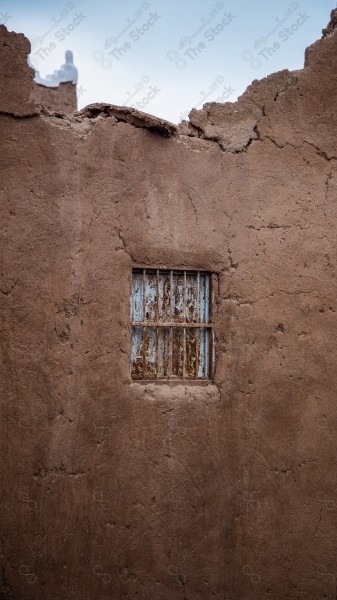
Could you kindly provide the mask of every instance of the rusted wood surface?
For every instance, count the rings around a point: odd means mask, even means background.
[[[212,329],[210,318],[210,273],[198,271],[187,271],[152,269],[134,269],[132,276],[131,310],[132,334],[131,372],[134,379],[207,379],[210,375],[210,335],[208,329]]]

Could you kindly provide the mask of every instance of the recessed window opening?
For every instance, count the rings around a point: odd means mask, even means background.
[[[212,302],[211,277],[209,272],[186,270],[142,269],[137,268],[132,271],[131,313],[132,329],[132,342],[131,373],[133,379],[159,379],[206,380],[212,378],[213,331],[212,318],[213,309]]]

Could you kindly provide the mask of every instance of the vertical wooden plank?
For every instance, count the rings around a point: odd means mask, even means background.
[[[173,341],[173,328],[172,325],[169,329],[169,378],[172,378],[172,363]],[[173,311],[172,307],[173,299],[173,272],[174,271],[170,270],[170,317],[171,325],[173,322]]]
[[[178,322],[184,322],[184,277],[182,271],[173,272],[173,289],[172,294],[174,303],[173,304],[173,321]]]
[[[171,307],[171,300],[170,289],[171,285],[170,276],[170,271],[159,271],[159,320],[164,323],[170,323]]]
[[[131,309],[131,319],[133,323],[143,321],[143,279],[141,271],[136,271],[132,273],[132,286]]]
[[[203,378],[204,374],[204,328],[200,328],[199,349],[199,361],[198,374],[198,378]]]
[[[209,330],[205,328],[204,333],[205,338],[204,351],[205,355],[204,362],[204,378],[208,377],[209,373],[209,365],[210,353],[210,349],[209,344],[210,346],[210,341]]]
[[[209,274],[206,274],[205,272],[205,315],[204,317],[205,321],[203,322],[208,323],[209,321],[209,303],[210,299],[209,290]]]
[[[142,338],[143,340],[142,331],[143,328],[139,327],[132,327],[132,341],[131,364],[131,374],[134,379],[141,379],[144,377],[143,370],[143,359]]]
[[[156,379],[156,327],[148,327],[145,336],[147,341],[146,352],[146,357],[147,379]]]
[[[146,358],[145,337],[145,328],[142,328],[142,344],[143,364],[143,378],[146,378]],[[143,271],[143,319],[145,322],[145,298],[146,294],[145,290],[146,280],[146,273],[144,268]]]
[[[183,274],[183,321],[186,322],[186,289],[187,285],[186,280],[186,271],[184,271]]]
[[[199,356],[200,334],[200,329],[199,326],[197,330],[196,341],[196,364],[195,375],[196,379],[198,379],[199,373]],[[197,300],[196,298],[197,306],[197,322],[200,323],[200,271],[198,271],[197,274]]]
[[[183,279],[183,320],[186,324],[186,296],[187,292],[186,287],[187,289],[186,276],[186,270],[184,270]],[[183,375],[183,379],[185,379],[186,375],[186,327],[184,327],[183,330],[183,367],[182,371]]]
[[[157,269],[156,272],[156,321],[159,322],[159,269]],[[159,335],[158,327],[156,327],[156,376],[158,379],[159,375],[159,344],[158,333]]]
[[[214,302],[215,282],[214,275],[212,274],[208,276],[209,278],[209,294],[210,298],[209,303],[209,322],[213,323],[214,319]]]
[[[157,311],[156,307],[157,301],[157,282],[156,271],[152,270],[146,270],[145,281],[145,288],[144,292],[145,298],[145,320],[151,322],[155,322],[157,317]]]
[[[197,328],[193,327],[186,327],[186,350],[185,375],[186,379],[196,379],[196,364],[197,350],[196,346],[197,336]]]
[[[211,361],[210,372],[209,376],[212,380],[214,378],[215,370],[215,333],[213,327],[210,332],[210,333],[212,337],[212,348]]]
[[[210,350],[209,346],[210,342],[210,337],[208,331],[202,328],[200,330],[199,359],[199,377],[206,378],[209,372],[209,362]],[[210,304],[209,283],[209,273],[202,273],[200,276],[200,324],[208,324],[210,314],[209,308]]]
[[[212,324],[212,328],[210,331],[210,357],[209,374],[209,378],[214,378],[215,358],[215,343],[214,320],[214,312],[215,302],[214,304],[215,297],[216,277],[214,273],[210,277],[210,321]]]
[[[186,275],[186,323],[198,323],[197,310],[197,272],[187,272]]]
[[[183,379],[183,335],[184,327],[179,326],[177,327],[173,327],[173,347],[172,352],[173,356],[172,361],[172,378],[178,378]]]
[[[160,357],[159,358],[159,367],[158,378],[168,378],[169,374],[169,334],[170,328],[158,327],[158,349]]]
[[[199,302],[200,318],[200,322],[203,323],[204,321],[204,316],[205,310],[204,312],[205,302],[205,291],[204,282],[205,282],[203,273],[201,273],[200,276],[200,289]]]

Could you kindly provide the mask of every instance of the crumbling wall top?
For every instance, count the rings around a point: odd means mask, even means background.
[[[1,89],[0,100],[0,112],[4,113],[13,114],[17,116],[25,116],[36,113],[36,105],[30,100],[34,71],[29,66],[27,62],[27,55],[31,52],[30,41],[22,34],[18,34],[8,31],[4,25],[0,25],[0,51],[1,55],[0,70],[0,85]]]

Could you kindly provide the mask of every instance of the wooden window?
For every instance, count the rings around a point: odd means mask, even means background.
[[[202,271],[150,269],[134,268],[132,273],[131,313],[132,329],[132,344],[131,371],[133,379],[157,379],[207,380],[212,377],[213,365],[213,333],[212,316],[213,312],[212,289],[212,278],[210,273]]]

